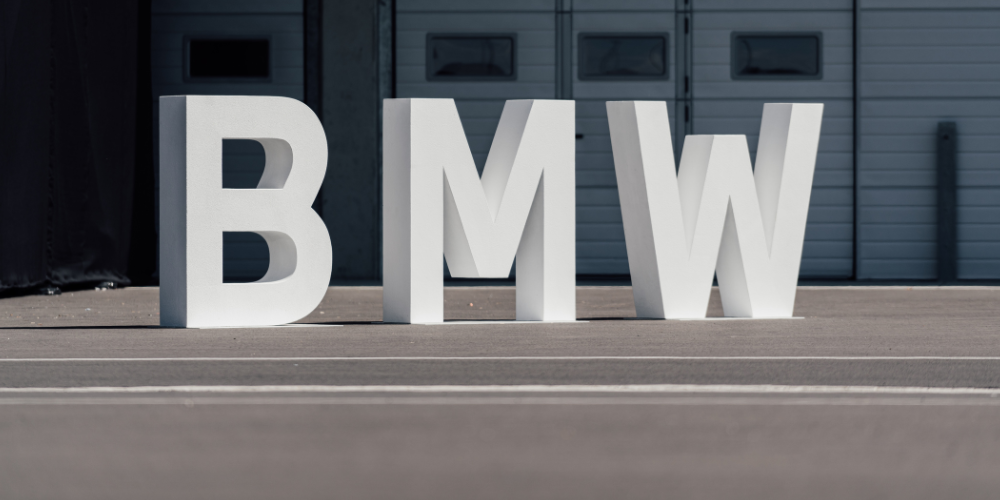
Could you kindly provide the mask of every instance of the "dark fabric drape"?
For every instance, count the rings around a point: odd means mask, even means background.
[[[139,3],[134,0],[1,0],[0,21],[0,142],[0,291],[49,284],[60,286],[106,281],[129,284],[128,273],[137,154],[136,139],[138,103],[146,99],[137,100],[137,52]]]
[[[137,8],[137,51],[136,92],[135,163],[133,187],[131,238],[129,246],[128,277],[133,285],[153,285],[157,283],[154,277],[157,270],[157,241],[156,223],[153,136],[153,107],[157,104],[152,99],[151,48],[151,0],[136,0]]]

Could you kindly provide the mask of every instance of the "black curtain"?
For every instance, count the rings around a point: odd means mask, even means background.
[[[130,284],[130,246],[134,238],[149,247],[144,225],[152,233],[152,173],[150,145],[149,95],[148,86],[148,3],[131,0],[2,0],[0,27],[0,229],[0,291],[25,290],[44,285],[69,286],[108,281],[124,285]],[[150,264],[155,264],[155,242],[152,257],[133,257],[131,273],[142,280],[151,275]]]

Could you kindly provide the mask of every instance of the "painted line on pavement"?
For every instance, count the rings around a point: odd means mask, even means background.
[[[342,385],[222,385],[132,386],[116,387],[106,386],[66,387],[0,387],[0,394],[120,394],[187,393],[241,394],[266,393],[408,393],[412,394],[477,393],[503,394],[518,393],[594,393],[617,394],[728,394],[785,395],[807,394],[814,395],[905,395],[928,396],[986,396],[1000,398],[1000,389],[964,387],[851,386],[800,385],[673,384],[632,384],[628,385]]]
[[[366,356],[298,357],[187,357],[91,358],[0,358],[0,363],[67,362],[209,362],[286,361],[602,361],[606,360],[665,361],[1000,361],[1000,356]]]
[[[717,396],[713,397],[681,397],[648,397],[644,398],[622,397],[418,397],[256,397],[248,398],[228,397],[115,397],[96,398],[90,397],[0,398],[0,406],[113,405],[127,406],[142,405],[168,405],[189,407],[215,405],[422,405],[472,406],[483,405],[516,405],[621,406],[625,405],[662,406],[871,406],[1000,407],[1000,398],[968,398],[944,397],[934,398],[912,397],[859,397],[855,396],[838,398],[810,397],[777,398]]]

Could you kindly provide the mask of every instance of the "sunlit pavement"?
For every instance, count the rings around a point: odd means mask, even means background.
[[[636,321],[628,287],[580,287],[577,324],[498,324],[515,316],[512,287],[447,287],[445,316],[450,320],[494,320],[486,324],[381,325],[381,290],[376,287],[338,287],[299,327],[191,330],[158,328],[156,288],[74,292],[55,297],[29,296],[0,301],[0,498],[890,498],[995,498],[1000,475],[1000,289],[984,287],[800,288],[795,313],[801,320]],[[723,314],[715,296],[708,315]]]

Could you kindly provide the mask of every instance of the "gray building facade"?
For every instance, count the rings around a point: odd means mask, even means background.
[[[1000,280],[1000,49],[1000,3],[984,0],[754,0],[294,0],[152,0],[153,97],[172,94],[225,94],[282,95],[306,101],[323,120],[330,146],[328,173],[317,208],[329,225],[334,246],[334,280],[380,278],[380,101],[389,97],[454,97],[478,168],[482,169],[505,99],[574,99],[577,111],[577,267],[579,275],[622,276],[629,272],[604,103],[609,100],[663,100],[671,113],[676,152],[688,134],[746,134],[753,157],[764,102],[823,102],[826,106],[801,270],[803,280]],[[250,234],[226,235],[225,270],[228,280],[252,280],[266,272],[267,251],[262,239]],[[224,186],[253,188],[263,166],[262,150],[254,144],[235,141],[224,146]]]

